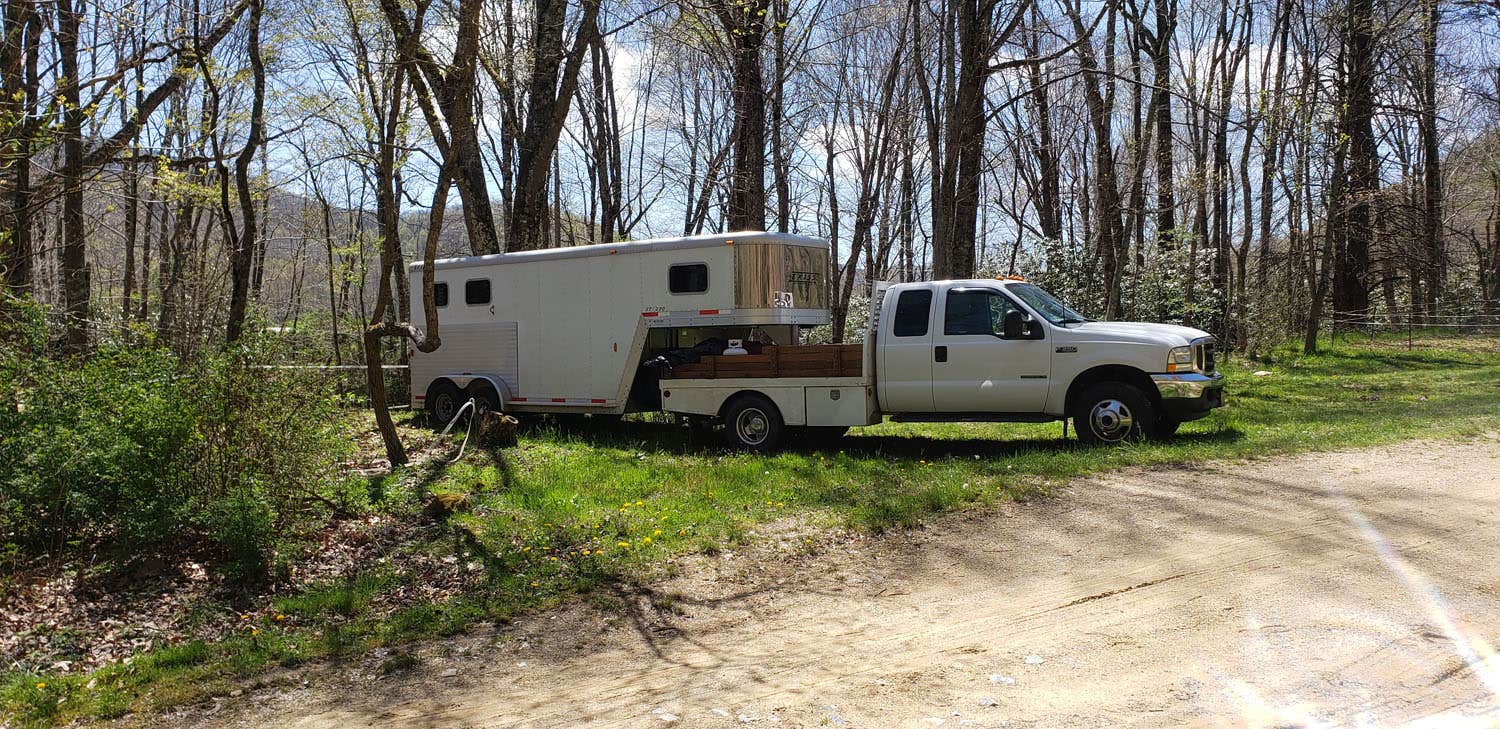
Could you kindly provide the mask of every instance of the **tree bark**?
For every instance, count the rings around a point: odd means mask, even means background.
[[[1347,44],[1345,75],[1343,82],[1341,125],[1343,138],[1347,140],[1347,168],[1342,179],[1336,178],[1335,187],[1342,187],[1348,210],[1341,216],[1342,224],[1335,257],[1333,300],[1335,314],[1344,319],[1366,316],[1369,305],[1367,279],[1373,228],[1371,219],[1373,198],[1379,186],[1379,158],[1372,123],[1374,112],[1374,13],[1372,0],[1347,0]]]
[[[235,177],[241,221],[240,230],[231,237],[231,291],[226,324],[226,341],[230,343],[238,341],[243,333],[247,311],[252,269],[259,236],[257,214],[250,186],[249,168],[257,151],[265,142],[265,125],[264,110],[266,74],[261,52],[260,38],[263,0],[251,0],[247,34],[247,47],[252,74],[252,101],[248,136],[235,161]],[[232,230],[233,220],[227,222]]]
[[[766,121],[766,93],[761,64],[761,53],[764,43],[769,0],[743,0],[742,3],[725,3],[716,7],[723,30],[727,36],[730,53],[731,95],[733,115],[732,152],[730,167],[730,183],[726,201],[726,223],[730,231],[759,231],[765,229],[766,196],[765,181]]]
[[[1423,238],[1425,243],[1426,309],[1429,313],[1437,313],[1438,294],[1446,285],[1447,257],[1444,243],[1443,216],[1443,185],[1439,138],[1436,88],[1437,44],[1440,17],[1439,0],[1423,0],[1424,27],[1422,33],[1422,67],[1420,130],[1423,155]]]
[[[535,12],[533,45],[534,49],[525,128],[518,147],[517,164],[517,184],[509,226],[508,250],[528,250],[546,247],[547,227],[553,215],[548,200],[548,181],[559,138],[576,88],[584,54],[598,35],[599,0],[589,0],[583,3],[578,35],[571,50],[566,48],[563,37],[568,0],[540,0]]]
[[[87,264],[83,201],[84,155],[83,125],[87,112],[80,103],[79,39],[82,11],[74,9],[73,0],[58,0],[58,24],[57,43],[62,76],[58,81],[59,95],[63,103],[61,132],[64,158],[61,176],[63,191],[61,224],[63,241],[60,262],[65,310],[64,336],[66,349],[75,353],[84,351],[88,347],[89,333],[90,275]]]

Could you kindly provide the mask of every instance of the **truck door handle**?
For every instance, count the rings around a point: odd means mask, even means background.
[[[935,362],[948,362],[948,346],[940,345],[934,347],[933,353]]]

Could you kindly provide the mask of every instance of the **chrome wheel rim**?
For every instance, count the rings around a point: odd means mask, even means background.
[[[754,446],[764,443],[769,435],[770,425],[769,418],[765,412],[757,408],[751,407],[740,411],[735,420],[735,429],[737,438],[743,443]]]
[[[1101,440],[1112,442],[1122,440],[1130,433],[1133,427],[1133,416],[1127,405],[1116,399],[1106,399],[1095,404],[1090,413],[1089,423],[1092,433]]]

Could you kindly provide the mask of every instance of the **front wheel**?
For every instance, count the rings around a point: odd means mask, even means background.
[[[784,421],[774,403],[764,396],[756,394],[744,394],[732,401],[726,410],[723,421],[725,437],[731,447],[754,452],[769,452],[775,450],[781,442],[785,429]]]
[[[1088,387],[1075,402],[1072,415],[1075,429],[1080,440],[1085,443],[1107,445],[1140,441],[1154,429],[1155,414],[1149,399],[1136,387],[1122,382],[1104,382]]]

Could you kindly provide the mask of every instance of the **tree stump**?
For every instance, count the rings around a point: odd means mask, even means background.
[[[516,418],[497,411],[485,411],[478,425],[477,437],[479,446],[487,448],[503,448],[513,446],[517,443],[517,431],[519,422]]]
[[[428,516],[436,521],[443,521],[455,514],[470,510],[473,505],[468,495],[456,493],[434,493],[429,495],[424,507],[424,511]]]

